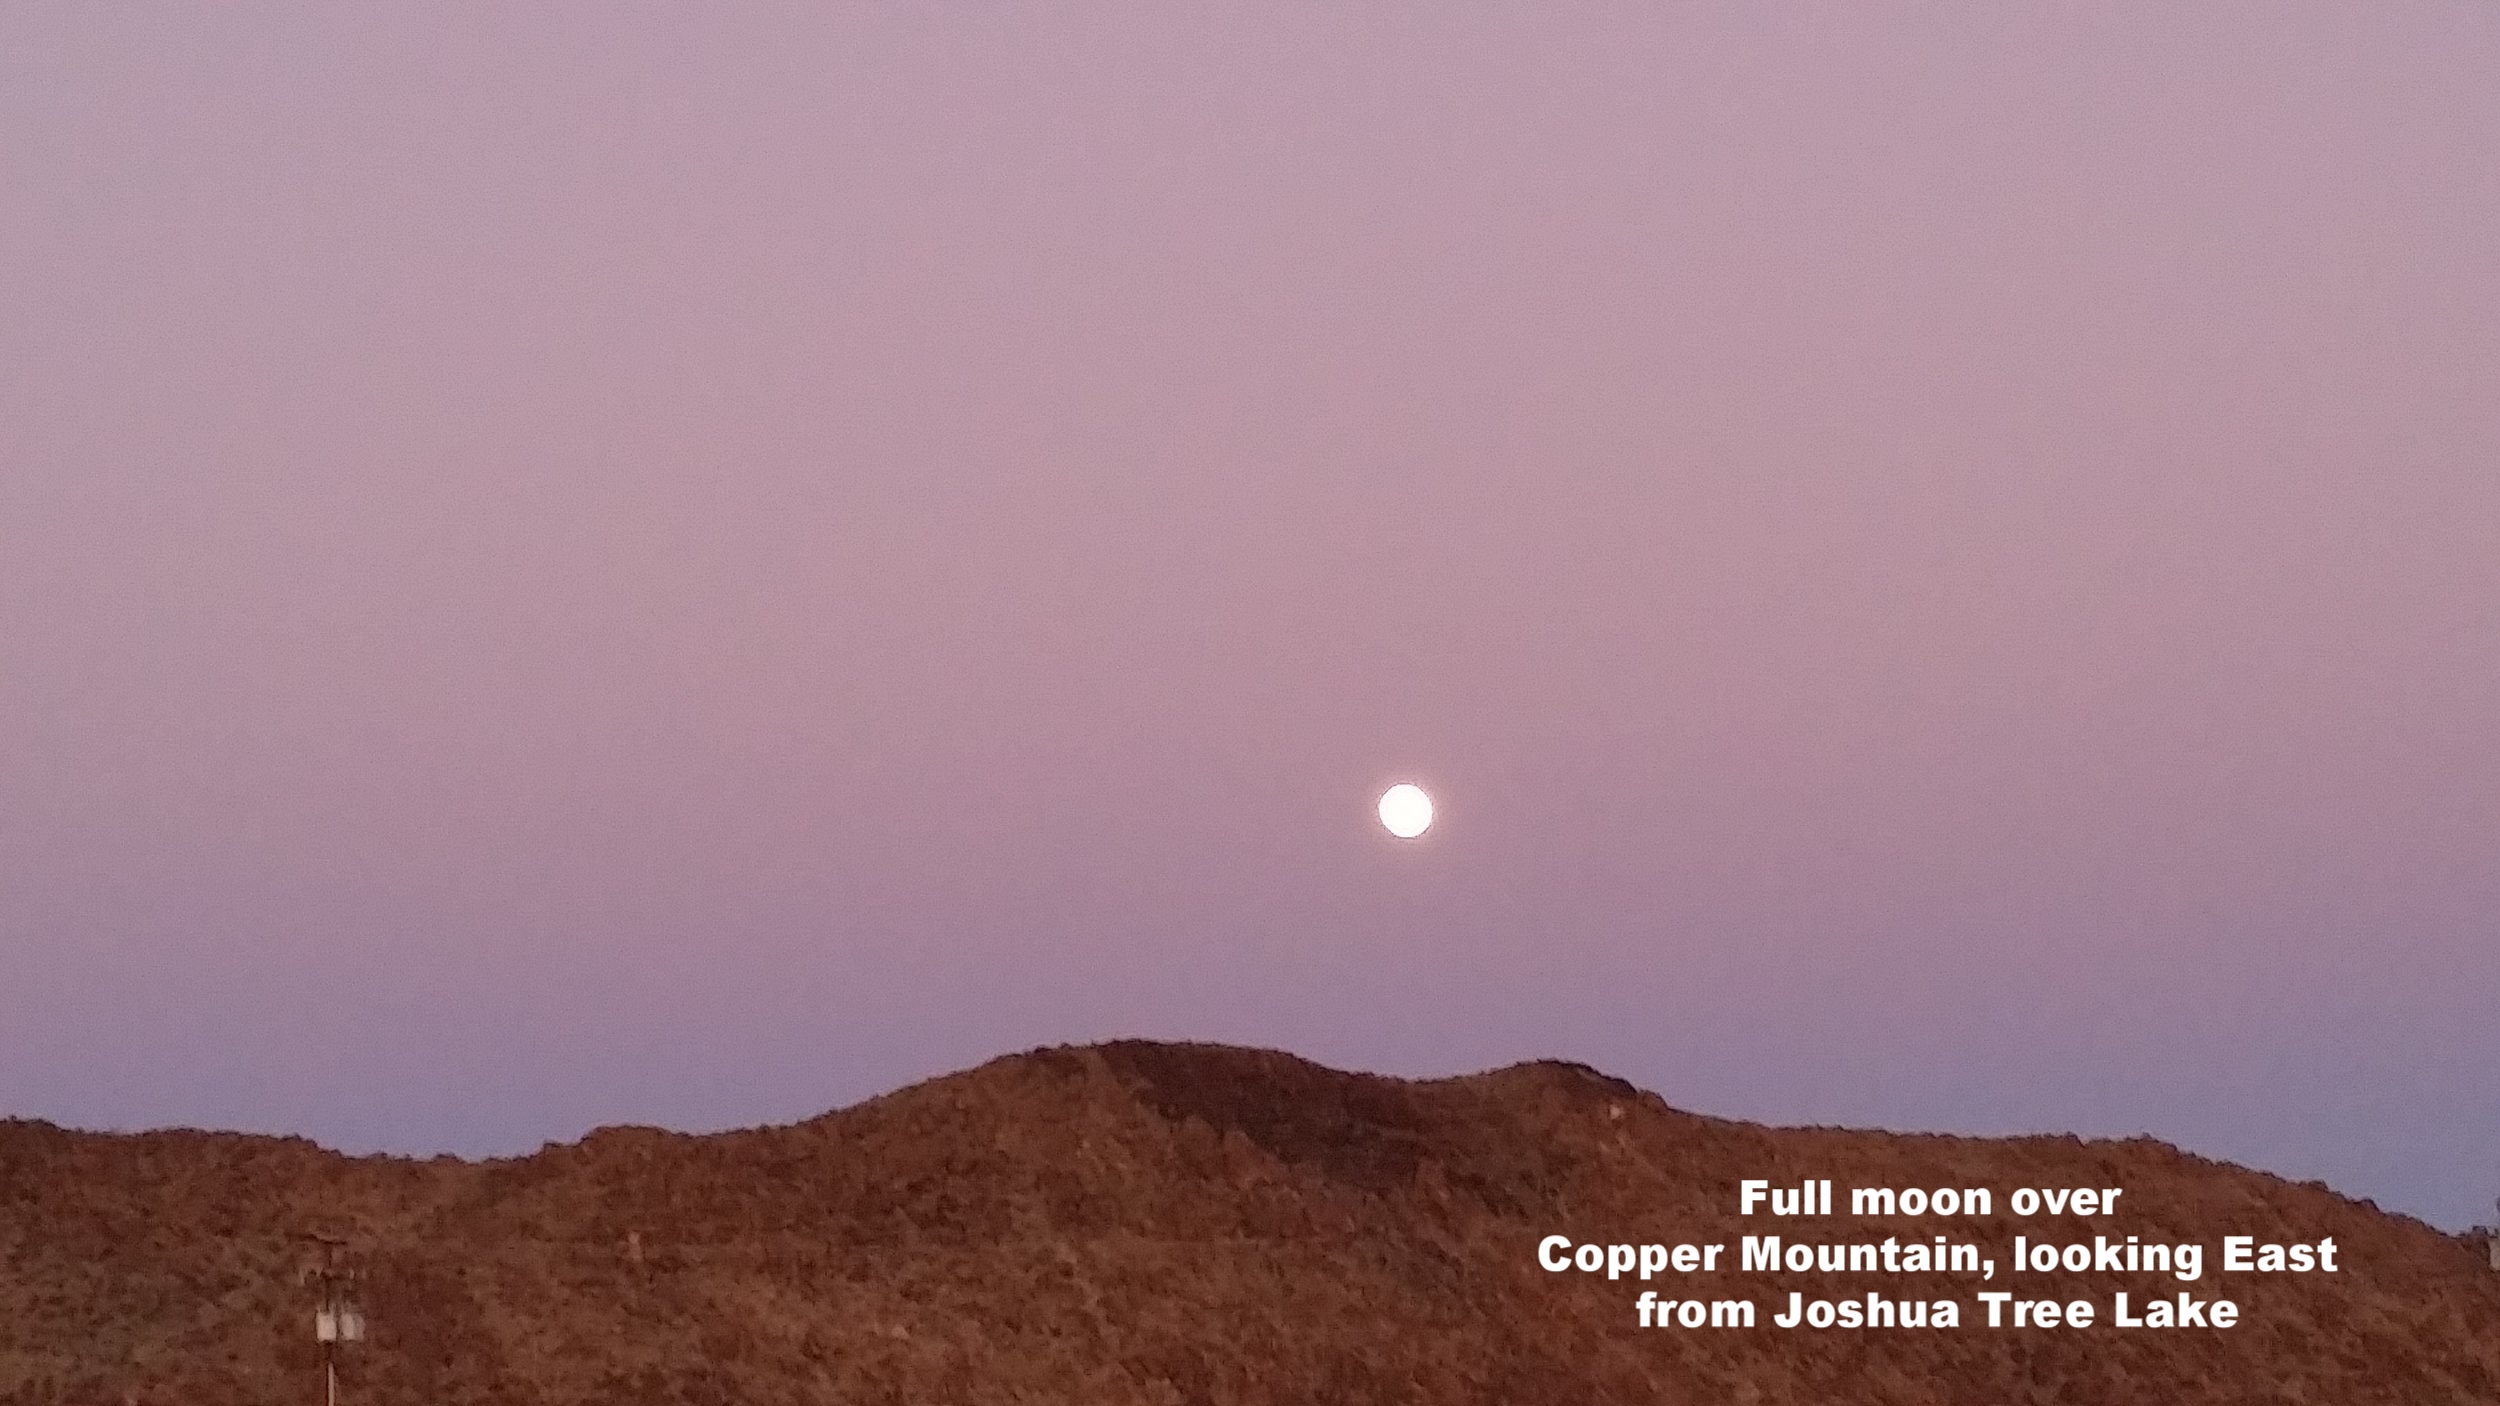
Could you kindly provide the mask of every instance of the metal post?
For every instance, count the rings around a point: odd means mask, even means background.
[[[320,1297],[315,1316],[315,1332],[322,1349],[325,1406],[338,1406],[338,1353],[343,1346],[364,1340],[364,1314],[354,1297],[354,1287],[363,1277],[360,1269],[345,1262],[346,1241],[318,1234],[311,1236],[323,1249],[320,1264],[306,1269],[302,1279],[319,1285]]]

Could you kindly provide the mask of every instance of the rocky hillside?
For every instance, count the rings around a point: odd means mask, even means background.
[[[699,1137],[620,1127],[516,1161],[346,1159],[303,1141],[177,1131],[122,1137],[0,1122],[0,1401],[206,1405],[318,1400],[319,1364],[301,1275],[315,1231],[348,1238],[366,1261],[372,1338],[344,1364],[349,1403],[1250,1403],[2186,1403],[2500,1403],[2500,1277],[2456,1239],[2329,1191],[2191,1157],[2154,1141],[1993,1140],[1763,1127],[1693,1116],[1586,1068],[1545,1063],[1426,1083],[1341,1073],[1268,1051],[1124,1043],[1019,1055],[795,1126]],[[2340,1272],[2173,1280],[2161,1275],[1905,1276],[1721,1271],[1655,1280],[1666,1296],[1754,1299],[1755,1328],[1639,1328],[1636,1284],[1538,1267],[1539,1240],[1728,1243],[1755,1232],[1828,1243],[1949,1233],[2006,1255],[2015,1237],[2087,1241],[2095,1233],[2164,1241],[2337,1241]],[[2042,1298],[2232,1297],[2243,1315],[2231,1329],[1779,1329],[1768,1321],[1790,1295],[1954,1297],[2009,1287]],[[1857,1223],[1846,1215],[1848,1186],[1996,1188],[1993,1218]],[[1738,1220],[1737,1182],[1834,1179],[1843,1215],[1815,1221]],[[2003,1197],[2018,1186],[2126,1188],[2116,1215],[2012,1217]]]

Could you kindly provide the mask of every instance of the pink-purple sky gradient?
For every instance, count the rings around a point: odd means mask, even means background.
[[[618,1120],[703,1128],[799,1117],[1020,1047],[1128,1035],[1246,1041],[1406,1074],[1569,1056],[1724,1115],[1957,1130],[2143,1131],[2460,1225],[2500,1193],[2500,20],[2490,4],[1887,6],[14,7],[0,24],[0,1113],[114,1127],[185,1123],[305,1132],[350,1149],[517,1151]],[[1370,801],[1411,775],[1443,804],[1428,844],[1382,837]]]

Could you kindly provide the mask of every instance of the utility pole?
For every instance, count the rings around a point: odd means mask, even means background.
[[[320,1297],[315,1316],[315,1335],[322,1348],[325,1406],[338,1406],[337,1353],[347,1345],[365,1340],[365,1319],[355,1294],[364,1276],[362,1269],[348,1261],[346,1240],[314,1233],[310,1238],[321,1246],[321,1261],[303,1272],[302,1281],[318,1287]]]

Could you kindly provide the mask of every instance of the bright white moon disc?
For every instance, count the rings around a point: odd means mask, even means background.
[[[1381,822],[1392,835],[1402,839],[1413,839],[1423,834],[1433,822],[1433,807],[1430,798],[1420,787],[1406,782],[1392,787],[1382,795],[1377,808]]]

